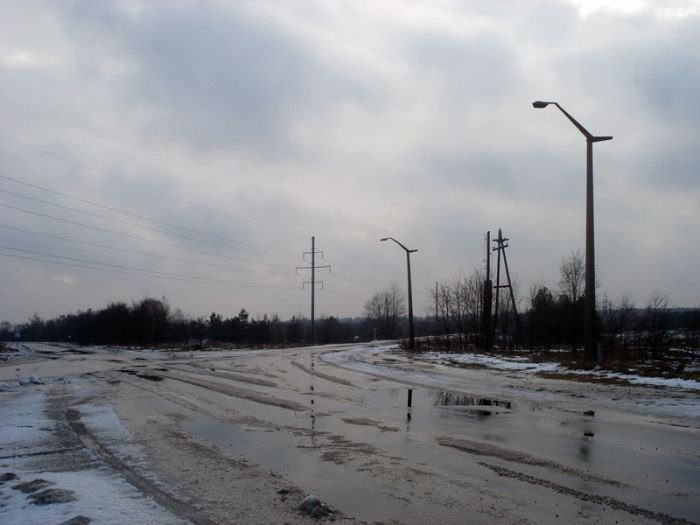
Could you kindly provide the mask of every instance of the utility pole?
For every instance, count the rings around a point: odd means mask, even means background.
[[[493,284],[491,280],[490,267],[491,248],[490,231],[486,232],[486,269],[483,293],[482,322],[482,334],[485,348],[487,351],[491,350],[492,342],[492,328],[491,324],[492,316],[492,304]]]
[[[439,295],[438,286],[438,281],[436,281],[435,286],[435,335],[439,334],[438,333],[438,303],[439,305],[438,299]]]
[[[494,323],[494,329],[497,328],[499,309],[500,288],[508,288],[509,292],[514,316],[515,326],[515,336],[516,338],[519,330],[517,309],[508,265],[505,249],[510,245],[506,244],[509,239],[503,237],[501,228],[499,228],[497,239],[493,241],[496,246],[492,251],[497,251],[497,278],[495,287],[496,291]],[[504,267],[506,272],[507,284],[501,285],[500,279],[501,253],[503,257]]]
[[[315,237],[312,235],[311,242],[311,252],[304,252],[303,257],[310,254],[311,256],[311,266],[301,267],[296,267],[296,271],[301,270],[311,270],[311,281],[302,283],[302,287],[307,284],[311,284],[311,344],[315,345],[315,286],[316,282],[315,275],[315,269],[328,268],[330,273],[331,265],[316,265],[315,256],[319,253],[323,259],[323,251],[315,251]],[[323,289],[323,281],[320,281],[321,286]]]
[[[501,249],[503,245],[503,239],[501,235],[501,231],[499,228],[499,237],[492,242],[496,243],[496,248],[493,249],[493,251],[497,251],[497,265],[496,280],[495,291],[496,289],[495,304],[494,319],[493,323],[494,327],[494,331],[498,329],[499,304],[500,300],[500,290],[501,286],[500,281],[501,253]]]

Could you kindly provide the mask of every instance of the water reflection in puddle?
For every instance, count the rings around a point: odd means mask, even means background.
[[[486,407],[501,408],[509,410],[513,407],[511,401],[503,401],[466,395],[459,393],[448,391],[432,391],[433,405],[439,407],[453,407],[457,409],[462,413],[479,416],[490,416],[499,412],[498,410],[482,408],[473,408],[476,407]]]
[[[312,453],[320,448],[316,440],[319,435],[316,430],[315,417],[311,417],[311,432],[266,431],[252,428],[247,429],[199,415],[197,418],[183,422],[183,427],[195,437],[212,442],[223,451],[238,459],[242,458],[286,478],[306,491],[317,495],[325,501],[351,515],[372,521],[380,521],[392,518],[407,520],[412,516],[411,507],[382,493],[355,469],[372,459],[370,455],[363,460],[358,454],[351,470],[347,470],[344,465],[323,459],[325,455]],[[333,446],[329,447],[326,439],[327,451],[333,451]]]
[[[311,410],[294,414],[294,431],[289,428],[268,432],[258,428],[246,428],[201,416],[183,422],[183,427],[194,436],[211,442],[233,457],[243,457],[266,470],[272,470],[310,492],[314,492],[353,516],[368,520],[402,519],[410,523],[417,509],[410,503],[382,493],[380,480],[374,480],[364,465],[376,462],[372,454],[363,457],[362,449],[355,449],[361,444],[370,443],[379,450],[400,457],[419,457],[438,468],[452,468],[459,463],[450,458],[454,453],[443,449],[433,450],[424,433],[457,430],[465,424],[465,417],[474,421],[483,421],[487,428],[492,426],[484,421],[496,412],[511,410],[511,403],[427,388],[412,389],[413,407],[407,408],[408,388],[385,388],[365,390],[357,403],[344,403],[339,406],[336,400],[319,397],[312,378],[308,386],[306,403]],[[256,406],[256,417],[272,416],[272,407]],[[340,463],[327,458],[337,453],[348,454]],[[239,407],[249,402],[236,401]],[[413,411],[413,420],[406,416]],[[334,437],[342,440],[335,444]]]

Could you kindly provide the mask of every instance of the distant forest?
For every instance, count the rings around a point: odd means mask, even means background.
[[[295,316],[283,322],[276,315],[251,318],[244,308],[235,317],[225,318],[214,312],[208,317],[189,318],[177,309],[172,311],[166,299],[145,298],[130,305],[122,302],[112,303],[101,309],[81,311],[45,320],[35,314],[27,322],[15,326],[5,321],[0,324],[0,341],[14,341],[16,331],[20,332],[22,341],[71,342],[86,345],[91,344],[138,345],[142,346],[187,343],[194,346],[219,342],[237,345],[292,345],[310,342],[310,320]],[[361,320],[340,320],[332,316],[317,319],[315,324],[316,342],[322,344],[354,341],[360,339],[369,340],[370,332]]]
[[[166,299],[145,298],[130,304],[114,302],[101,309],[81,311],[45,320],[35,314],[27,322],[15,326],[5,321],[0,324],[0,341],[14,341],[16,331],[21,332],[21,341],[49,341],[81,344],[155,346],[179,345],[185,348],[201,348],[219,343],[231,346],[285,346],[311,343],[310,321],[302,316],[281,321],[277,315],[252,318],[245,309],[229,319],[213,312],[209,317],[190,318],[177,309],[172,310]],[[633,360],[662,357],[668,349],[700,351],[700,308],[669,308],[665,296],[653,294],[646,308],[635,308],[626,297],[614,303],[605,297],[598,311],[599,340],[607,357]],[[495,349],[507,351],[514,349],[537,351],[568,349],[575,353],[583,346],[583,296],[548,289],[545,285],[531,288],[528,307],[516,316],[505,296],[501,298],[501,312],[495,324]],[[435,315],[416,318],[415,324],[419,347],[428,350],[444,350],[458,352],[483,349],[481,289],[484,283],[476,271],[473,276],[441,284],[437,290]],[[315,322],[315,344],[341,343],[405,337],[407,321],[404,295],[395,283],[373,295],[366,303],[363,317],[350,319],[323,316]]]
[[[72,342],[77,344],[157,346],[167,345],[188,348],[203,348],[222,343],[229,346],[279,346],[341,343],[379,339],[398,339],[407,336],[406,298],[398,284],[392,282],[387,288],[374,294],[367,300],[362,317],[347,319],[323,316],[315,321],[315,337],[311,337],[311,322],[302,315],[283,321],[276,315],[252,318],[244,308],[235,316],[226,318],[217,313],[195,318],[184,315],[179,309],[172,310],[166,299],[145,298],[131,303],[114,302],[99,310],[80,311],[44,321],[36,314],[25,323],[15,326],[7,322],[0,323],[0,341],[13,341],[18,331],[22,341]],[[531,287],[527,299],[519,296],[517,282],[511,291],[497,287],[492,302],[491,330],[484,330],[484,272],[476,270],[469,276],[437,284],[429,300],[434,306],[427,315],[414,318],[418,349],[457,352],[490,349],[508,352],[516,349],[539,353],[565,350],[575,361],[580,355],[584,338],[584,261],[580,252],[573,252],[561,261],[558,288],[550,288],[540,283]],[[700,353],[700,308],[672,308],[666,295],[653,292],[645,307],[636,307],[628,295],[614,301],[603,294],[597,307],[596,330],[602,359],[629,361],[659,360],[673,354],[677,357],[694,357]]]

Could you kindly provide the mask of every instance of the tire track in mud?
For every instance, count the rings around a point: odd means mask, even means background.
[[[212,362],[216,363],[220,363],[219,371],[223,371],[227,370],[221,367],[224,361],[232,361],[235,359],[240,359],[241,356],[228,357],[226,356],[210,356],[206,358],[192,359],[183,359],[172,361],[163,362],[162,364],[171,368],[177,369],[178,365],[187,366],[204,370],[211,370],[212,366]],[[268,372],[257,366],[253,369],[249,368],[244,365],[238,364],[235,365],[231,363],[232,368],[231,373],[240,374],[246,377],[250,375],[266,377],[272,379],[277,379],[280,377]]]
[[[237,425],[246,425],[268,430],[284,430],[292,432],[307,432],[305,428],[285,426],[277,424],[248,415],[239,415],[227,414],[223,416],[216,412],[205,406],[206,403],[213,404],[211,400],[189,394],[187,396],[173,389],[150,388],[141,381],[133,381],[120,378],[117,380],[131,387],[139,389],[152,394],[189,411],[199,413],[216,420]],[[221,407],[221,409],[227,412],[239,413],[229,407]]]
[[[341,435],[321,431],[314,433],[318,443],[312,446],[296,445],[299,450],[311,450],[318,461],[332,464],[340,468],[354,468],[349,465],[359,462],[366,464],[369,458],[380,458],[383,462],[400,459],[389,455],[367,443],[353,441]],[[385,497],[399,500],[403,502],[409,502],[408,498],[394,495],[394,484],[387,485],[380,480],[388,472],[396,469],[388,465],[377,462],[377,466],[373,468],[357,468],[357,472],[364,472],[377,486],[378,493]],[[172,400],[169,393],[160,391],[167,382],[159,382],[155,384],[148,381],[141,381],[130,378],[123,383],[165,397],[169,400],[179,403],[183,400]],[[285,427],[277,425],[272,425],[278,431],[283,430],[297,436],[301,433],[307,435],[308,429]],[[216,418],[220,420],[220,416],[209,413],[208,417]],[[192,401],[186,400],[182,405],[190,405]],[[196,439],[206,439],[199,435]],[[299,489],[299,496],[304,495]]]
[[[545,468],[558,472],[573,476],[588,481],[610,485],[616,487],[628,487],[624,483],[592,474],[548,460],[536,457],[529,454],[508,449],[489,444],[443,436],[438,436],[435,441],[440,445],[456,449],[474,455],[493,457],[516,463]]]
[[[250,401],[295,411],[308,411],[309,408],[293,401],[286,400],[277,398],[264,393],[219,384],[190,378],[179,377],[171,374],[162,374],[162,377],[175,381],[186,383],[226,395]]]
[[[296,445],[300,449],[318,450],[320,460],[338,465],[343,465],[356,461],[365,456],[372,456],[387,459],[399,459],[395,457],[387,455],[368,443],[356,442],[339,435],[316,430],[315,435],[320,442],[312,446]],[[189,410],[194,410],[219,421],[223,421],[220,415],[214,414],[187,397],[183,397],[176,392],[171,390],[167,392],[160,391],[162,383],[158,383],[158,388],[151,388],[143,381],[123,380],[126,384],[164,398]],[[257,426],[261,428],[274,429],[278,431],[284,431],[296,436],[309,434],[308,429],[304,428],[284,426],[260,420],[251,416],[246,416],[241,420],[227,420],[233,424],[241,424]],[[394,431],[399,429],[380,426],[380,430],[387,430]],[[366,424],[362,422],[356,424]]]
[[[355,388],[359,388],[349,381],[344,379],[340,378],[311,369],[296,361],[292,360],[291,364],[297,368],[303,371],[320,378],[329,381],[346,386],[349,386]]]
[[[81,421],[79,409],[68,409],[65,414],[67,422],[85,447],[106,464],[114,471],[118,473],[143,494],[151,498],[157,503],[175,515],[196,525],[216,525],[216,523],[190,505],[184,503],[158,488],[154,484],[137,474],[102,445]]]
[[[11,459],[28,457],[41,456],[51,455],[68,453],[77,451],[82,450],[82,447],[66,447],[68,448],[63,448],[41,451],[23,453],[11,454],[13,455],[0,456],[0,460],[4,460]]]
[[[189,366],[190,370],[180,366],[169,366],[170,369],[192,374],[212,376],[239,382],[272,388],[276,388],[279,386],[275,382],[253,377],[248,377],[236,372],[232,372],[225,370],[213,369],[197,365],[184,365]],[[196,368],[193,370],[190,368]]]
[[[386,425],[381,421],[369,418],[359,417],[341,417],[340,419],[344,422],[348,424],[373,427],[383,432],[398,432],[400,428]]]
[[[602,496],[588,493],[566,487],[544,479],[539,478],[498,466],[482,462],[476,462],[480,465],[491,470],[500,476],[551,489],[555,492],[573,497],[583,501],[609,507],[613,509],[626,512],[633,515],[639,516],[656,521],[665,525],[697,525],[697,522],[690,521],[684,518],[675,517],[664,513],[652,511],[633,504],[629,504],[609,496]]]

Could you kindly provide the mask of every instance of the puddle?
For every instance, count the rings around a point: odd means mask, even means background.
[[[276,472],[308,493],[312,493],[347,514],[368,521],[384,521],[390,519],[407,520],[414,514],[406,503],[392,498],[391,494],[383,494],[365,477],[355,471],[356,463],[350,469],[321,458],[321,449],[316,443],[318,436],[313,432],[309,435],[294,435],[284,431],[262,431],[255,429],[246,429],[198,415],[196,419],[183,422],[183,428],[195,437],[209,441],[234,458],[244,457],[264,470]]]
[[[267,431],[255,428],[244,428],[200,415],[183,422],[183,428],[195,437],[211,442],[232,458],[243,457],[266,470],[274,471],[309,493],[313,493],[347,514],[370,522],[391,520],[414,522],[416,515],[425,511],[414,504],[386,491],[386,480],[373,476],[366,464],[375,464],[378,459],[374,452],[362,454],[363,447],[375,449],[381,455],[421,459],[434,467],[451,470],[461,468],[463,457],[453,451],[433,448],[431,433],[461,429],[466,424],[492,426],[482,420],[512,410],[512,402],[466,395],[441,390],[412,388],[412,407],[408,409],[408,388],[365,389],[360,404],[348,403],[318,396],[312,383],[305,395],[312,397],[305,401],[313,407],[310,412],[293,414],[293,421],[298,433],[289,430]],[[278,417],[272,417],[270,408],[255,403],[236,400],[238,410],[249,403],[255,417],[282,422]],[[340,449],[332,444],[334,437],[348,444]],[[323,460],[339,455],[340,461]],[[288,417],[292,416],[289,410],[282,410]]]
[[[511,414],[514,409],[514,402],[482,397],[452,391],[427,388],[392,388],[390,389],[376,389],[367,394],[362,405],[355,407],[345,405],[342,413],[371,415],[388,421],[404,419],[410,414],[415,426],[419,429],[429,431],[446,425],[453,426],[447,420],[455,418],[455,425],[461,425],[460,421],[466,418],[479,419],[490,416]],[[411,391],[411,407],[408,406],[409,390]]]
[[[424,509],[411,501],[399,500],[386,490],[387,480],[370,472],[374,459],[386,464],[384,459],[341,454],[342,464],[322,460],[324,452],[337,452],[329,443],[329,435],[340,436],[349,442],[373,446],[386,458],[405,458],[409,465],[425,466],[458,477],[473,475],[476,455],[436,446],[435,436],[448,436],[480,443],[493,444],[516,453],[523,452],[583,471],[594,470],[603,477],[633,484],[640,471],[647,477],[658,507],[663,510],[690,511],[693,507],[692,498],[676,496],[698,483],[698,458],[679,457],[674,450],[689,450],[686,442],[697,438],[696,430],[677,432],[674,437],[677,441],[649,452],[645,449],[648,442],[661,443],[662,431],[616,414],[613,419],[602,410],[595,418],[532,403],[522,399],[510,400],[459,392],[469,385],[436,384],[426,387],[412,387],[412,404],[408,407],[408,385],[399,386],[387,378],[351,376],[354,388],[339,384],[331,385],[322,378],[295,367],[279,370],[287,375],[278,391],[309,407],[310,411],[296,412],[206,392],[206,399],[277,424],[296,426],[301,432],[286,431],[268,432],[242,428],[199,416],[182,424],[192,435],[213,443],[231,457],[244,457],[264,469],[274,471],[309,493],[314,493],[330,504],[359,519],[369,521],[397,520],[415,524]],[[650,497],[651,491],[630,492],[626,489],[605,487],[605,493],[641,505]],[[571,479],[567,474],[548,472],[548,476],[562,484],[573,483],[582,486],[590,482]],[[182,385],[177,388],[203,396],[201,389]],[[315,361],[316,370],[324,370],[323,362]],[[436,506],[430,506],[430,512],[441,513]],[[389,462],[397,472],[401,465]],[[345,377],[336,370],[331,374]],[[600,488],[588,487],[595,493]]]

